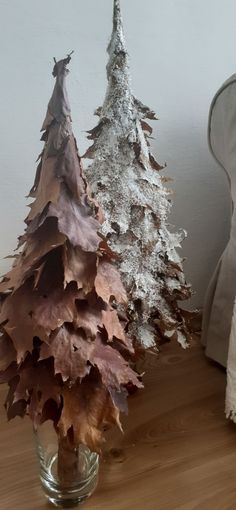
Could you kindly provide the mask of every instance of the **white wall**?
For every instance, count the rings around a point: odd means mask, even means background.
[[[211,274],[228,237],[230,200],[226,178],[209,155],[206,138],[207,120],[209,104],[215,92],[225,79],[236,71],[236,34],[235,30],[236,0],[123,0],[122,4],[127,42],[131,59],[134,92],[139,98],[157,111],[160,121],[154,125],[157,140],[153,142],[154,153],[159,154],[159,160],[168,162],[168,174],[174,179],[175,201],[171,221],[188,230],[189,236],[184,245],[183,254],[187,257],[186,272],[196,291],[195,304],[202,305],[204,293]],[[35,170],[35,159],[40,151],[39,132],[53,84],[52,72],[52,57],[63,58],[71,49],[76,51],[71,64],[71,74],[68,81],[75,131],[82,152],[86,148],[85,130],[93,127],[96,121],[92,114],[104,97],[106,82],[105,78],[106,46],[111,29],[112,0],[0,0],[0,50],[1,54],[0,121],[0,258],[10,253],[16,245],[16,236],[22,233],[26,202],[24,198],[33,182]],[[7,269],[10,261],[4,260],[0,263],[1,273]]]

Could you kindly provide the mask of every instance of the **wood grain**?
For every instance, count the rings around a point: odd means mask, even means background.
[[[225,421],[224,411],[225,373],[218,366],[208,363],[197,341],[191,350],[183,351],[177,346],[163,346],[160,360],[153,356],[149,356],[146,365],[145,390],[130,398],[130,415],[124,421],[125,435],[121,436],[119,432],[110,432],[101,465],[99,489],[84,506],[88,510],[236,510],[236,426]],[[45,510],[50,509],[39,486],[37,466],[30,423],[27,419],[23,421],[19,419],[7,424],[3,409],[1,409],[0,442],[0,510]],[[3,403],[5,387],[0,389],[0,399]]]

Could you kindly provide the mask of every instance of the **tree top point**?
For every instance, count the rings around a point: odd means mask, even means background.
[[[116,29],[120,26],[122,25],[122,20],[121,11],[120,0],[114,0],[114,4],[113,19],[114,29]]]
[[[67,66],[69,63],[71,59],[71,56],[74,52],[74,50],[68,54],[66,58],[62,59],[59,61],[58,62],[54,56],[53,60],[54,60],[53,76],[56,77],[61,74],[64,74],[65,71],[68,72]]]

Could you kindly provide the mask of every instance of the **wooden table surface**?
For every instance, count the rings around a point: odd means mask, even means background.
[[[126,432],[124,436],[117,432],[110,433],[101,464],[100,481],[97,491],[83,507],[87,510],[236,510],[236,426],[224,419],[225,372],[207,361],[197,341],[190,350],[184,351],[176,345],[163,346],[160,360],[153,356],[149,356],[146,369],[145,390],[131,397],[129,418],[123,420]],[[51,507],[46,503],[38,481],[37,464],[29,419],[22,420],[18,419],[8,424],[1,408],[0,433],[0,510],[47,510]],[[2,404],[5,391],[4,386],[0,390],[0,400]]]

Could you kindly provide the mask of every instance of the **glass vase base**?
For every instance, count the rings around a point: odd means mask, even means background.
[[[89,482],[89,487],[83,487],[75,489],[67,490],[58,489],[45,482],[45,480],[41,480],[43,487],[44,493],[47,499],[54,507],[65,508],[73,508],[81,506],[93,493],[97,486],[97,477]]]
[[[87,499],[87,497],[81,499],[71,500],[66,500],[64,501],[55,499],[48,497],[48,502],[55,507],[62,508],[77,508],[83,504]]]
[[[97,455],[89,453],[85,448],[80,450],[80,466],[84,468],[81,471],[81,481],[78,481],[70,486],[66,487],[62,487],[58,480],[55,477],[55,472],[58,460],[57,453],[53,456],[47,466],[47,470],[41,471],[41,483],[46,497],[53,506],[63,508],[73,508],[78,507],[84,503],[92,494],[96,489],[98,481],[99,460]]]

